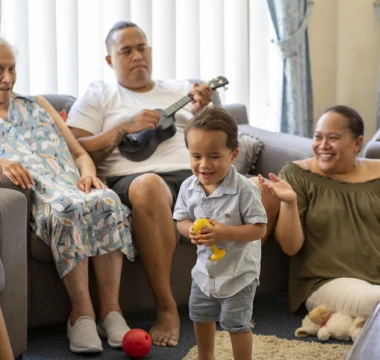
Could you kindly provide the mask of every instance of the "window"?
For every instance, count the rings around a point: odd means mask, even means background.
[[[279,66],[278,61],[270,48],[271,29],[265,1],[233,0],[195,0],[189,1],[170,0],[1,0],[1,34],[16,47],[18,54],[18,80],[15,88],[16,92],[27,94],[62,93],[80,96],[94,80],[114,81],[114,74],[104,61],[105,51],[104,40],[109,29],[117,20],[126,19],[133,21],[144,30],[153,49],[153,78],[199,78],[208,80],[220,75],[226,76],[230,83],[228,91],[220,93],[223,103],[244,103],[247,107],[252,125],[272,130],[276,129],[271,112],[271,100],[273,92],[274,76]]]

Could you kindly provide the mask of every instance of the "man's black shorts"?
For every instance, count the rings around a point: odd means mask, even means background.
[[[123,203],[131,209],[133,208],[129,200],[129,196],[128,194],[130,185],[135,178],[147,173],[138,173],[125,176],[119,176],[111,177],[107,178],[107,185],[113,190],[117,193]],[[191,170],[180,170],[178,171],[162,173],[155,173],[159,176],[164,180],[171,192],[173,197],[173,203],[172,210],[174,207],[182,182],[190,176],[192,175]]]

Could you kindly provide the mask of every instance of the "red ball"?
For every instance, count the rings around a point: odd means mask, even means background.
[[[141,329],[136,328],[128,331],[124,336],[122,343],[122,347],[124,351],[129,357],[139,359],[145,356],[149,353],[152,346],[152,340],[149,334],[145,331]]]

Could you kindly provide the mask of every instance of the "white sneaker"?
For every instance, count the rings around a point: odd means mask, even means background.
[[[78,319],[72,327],[70,324],[70,320],[68,321],[67,328],[67,335],[70,342],[70,350],[75,353],[95,353],[103,351],[102,344],[101,340],[98,335],[95,321],[91,317],[87,316],[83,316]]]
[[[130,329],[126,322],[124,318],[119,312],[115,311],[111,311],[106,317],[103,322],[99,322],[97,328],[99,335],[105,338],[108,338],[108,343],[111,347],[116,348],[121,347],[124,336]]]

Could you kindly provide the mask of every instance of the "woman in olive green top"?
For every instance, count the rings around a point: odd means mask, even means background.
[[[319,305],[325,305],[336,311],[341,311],[357,315],[369,315],[380,298],[380,160],[357,158],[363,142],[364,124],[359,114],[354,110],[345,106],[335,106],[325,111],[317,123],[312,146],[315,157],[287,164],[277,177],[271,173],[269,181],[260,176],[260,182],[265,191],[281,201],[280,210],[274,233],[277,240],[285,253],[290,256],[290,271],[289,294],[291,311],[296,311],[304,302],[308,311]]]

